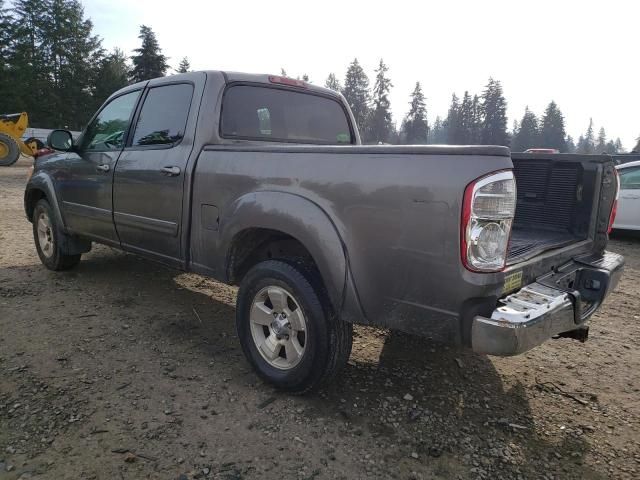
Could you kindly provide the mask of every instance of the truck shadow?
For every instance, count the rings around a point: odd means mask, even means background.
[[[5,269],[0,278],[18,278],[17,270],[24,269],[31,283],[22,285],[31,291],[29,295],[58,295],[67,299],[64,309],[78,316],[81,307],[96,312],[97,322],[110,322],[109,329],[113,331],[126,327],[129,335],[134,335],[153,345],[193,372],[205,371],[215,361],[215,377],[238,392],[239,397],[252,398],[269,396],[298,405],[314,420],[329,418],[339,431],[365,451],[373,444],[389,445],[385,461],[407,475],[414,470],[435,471],[445,478],[474,474],[490,479],[492,474],[508,478],[540,476],[540,469],[561,478],[590,478],[594,473],[582,463],[590,445],[581,437],[568,435],[559,443],[550,440],[537,430],[529,402],[531,393],[526,385],[513,377],[505,384],[491,360],[485,356],[436,345],[425,339],[363,327],[357,327],[354,351],[344,373],[331,384],[313,396],[292,399],[276,392],[258,380],[243,357],[235,334],[233,289],[196,275],[179,273],[143,259],[102,248],[91,254],[74,271],[57,274],[29,267]],[[9,281],[2,291],[20,296],[20,284]],[[51,321],[60,323],[62,336],[71,324],[56,315]],[[70,329],[64,342],[71,342],[82,334]],[[412,452],[418,453],[419,461],[409,457]],[[105,360],[113,353],[104,351]],[[100,313],[108,307],[108,315]]]

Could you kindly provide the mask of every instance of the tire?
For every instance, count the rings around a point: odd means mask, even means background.
[[[12,165],[19,159],[20,155],[20,149],[15,139],[8,135],[0,132],[0,166],[8,166]]]
[[[41,199],[37,203],[34,209],[32,220],[34,240],[38,255],[43,265],[49,269],[55,271],[59,271],[71,269],[77,265],[81,258],[81,254],[71,255],[66,255],[61,248],[64,238],[64,234],[56,224],[55,216],[49,203],[46,199]]]
[[[351,352],[353,328],[351,324],[341,320],[332,311],[319,275],[316,270],[297,263],[278,260],[267,260],[256,265],[243,277],[238,294],[236,309],[236,328],[243,352],[260,377],[277,388],[293,394],[305,394],[317,388],[335,376],[346,363]]]

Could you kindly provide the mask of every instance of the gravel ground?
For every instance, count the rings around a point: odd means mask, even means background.
[[[0,170],[0,479],[81,479],[313,479],[354,478],[443,479],[457,478],[512,479],[516,478],[567,479],[640,478],[640,357],[637,348],[640,337],[640,238],[620,238],[611,242],[610,249],[625,254],[628,263],[621,283],[592,321],[591,338],[585,345],[569,339],[551,341],[518,358],[494,358],[434,345],[422,339],[370,328],[357,328],[353,354],[343,375],[319,394],[303,398],[284,396],[258,380],[241,354],[233,326],[235,289],[193,274],[186,274],[98,245],[73,272],[53,273],[41,266],[34,250],[30,224],[23,218],[22,195],[28,162],[21,160],[17,165]]]

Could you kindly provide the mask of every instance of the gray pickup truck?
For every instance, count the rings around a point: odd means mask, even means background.
[[[284,77],[210,71],[175,75],[129,86],[110,96],[75,143],[69,131],[52,131],[47,143],[57,151],[36,161],[23,198],[27,217],[32,222],[36,249],[43,264],[52,271],[72,268],[95,241],[239,286],[236,313],[237,334],[246,357],[262,377],[283,390],[303,394],[329,379],[348,361],[354,323],[400,330],[493,355],[516,355],[559,335],[586,341],[589,318],[620,279],[624,258],[605,250],[615,211],[618,182],[610,157],[548,154],[511,154],[507,148],[495,146],[363,146],[346,102],[341,94]]]

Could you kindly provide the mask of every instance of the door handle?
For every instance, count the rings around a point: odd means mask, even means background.
[[[99,171],[103,172],[107,172],[111,169],[110,168],[109,164],[100,164],[102,165],[97,165],[96,168]]]
[[[160,169],[161,172],[169,176],[176,176],[180,174],[181,170],[179,167],[175,166],[167,166]]]

